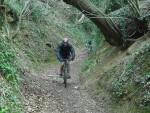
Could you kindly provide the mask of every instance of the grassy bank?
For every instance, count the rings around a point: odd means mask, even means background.
[[[128,50],[124,51],[120,51],[119,49],[110,47],[109,45],[105,44],[103,46],[97,53],[97,55],[93,55],[88,59],[87,60],[83,66],[82,74],[81,78],[82,77],[85,83],[85,87],[88,87],[89,91],[94,98],[97,94],[98,95],[102,96],[108,100],[111,106],[114,113],[147,113],[150,111],[149,106],[150,108],[150,96],[149,83],[150,75],[149,77],[150,68],[149,59],[150,55],[149,53],[150,49],[149,40],[149,36],[147,35],[141,39],[131,46]]]

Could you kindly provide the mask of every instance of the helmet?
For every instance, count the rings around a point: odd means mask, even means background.
[[[64,38],[63,41],[66,43],[69,41],[68,38]]]

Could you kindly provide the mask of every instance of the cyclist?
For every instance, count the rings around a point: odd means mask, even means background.
[[[73,61],[75,58],[75,51],[73,47],[69,42],[68,38],[64,38],[63,40],[58,46],[56,50],[56,55],[58,59],[61,63],[60,72],[60,76],[62,76],[63,66],[64,59],[65,60]],[[71,76],[67,77],[70,78],[70,77]],[[69,68],[69,66],[67,67]],[[68,70],[69,73],[69,69]]]
[[[92,41],[90,40],[85,44],[87,45],[85,45],[87,49],[88,54],[89,56],[92,51]]]

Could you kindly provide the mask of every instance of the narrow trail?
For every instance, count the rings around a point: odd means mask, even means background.
[[[104,109],[103,105],[103,101],[100,103],[98,103],[91,98],[88,94],[85,88],[84,89],[81,85],[79,73],[81,64],[86,55],[84,53],[80,52],[81,54],[78,55],[76,61],[71,64],[71,78],[68,82],[68,87],[64,88],[63,80],[57,77],[50,77],[47,75],[56,75],[56,72],[58,72],[59,68],[55,67],[42,74],[38,73],[39,74],[28,74],[24,76],[23,87],[22,91],[24,98],[24,105],[25,113],[107,113]]]

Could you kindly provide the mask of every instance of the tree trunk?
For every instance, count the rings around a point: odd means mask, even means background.
[[[88,0],[62,0],[65,2],[68,4],[69,4],[77,8],[78,9],[84,14],[92,21],[96,24],[97,27],[101,30],[104,35],[106,39],[106,41],[108,41],[111,45],[118,46],[122,46],[123,44],[122,34],[119,28],[114,24],[110,18],[104,18],[107,16],[104,14],[97,8]]]
[[[144,0],[139,2],[139,6],[137,6],[138,11],[135,11],[134,6],[132,9],[131,7],[133,6],[128,5],[110,13],[109,16],[114,17],[118,17],[118,15],[122,18],[116,18],[112,19],[114,23],[118,24],[117,25],[120,29],[123,28],[123,33],[124,41],[127,43],[125,43],[127,47],[136,41],[136,39],[142,36],[147,33],[149,28],[148,29],[148,24],[150,21],[150,14],[148,13],[150,9],[150,0]],[[129,13],[124,13],[124,12],[128,12]],[[125,25],[122,27],[120,26]],[[127,19],[124,19],[125,18]]]

